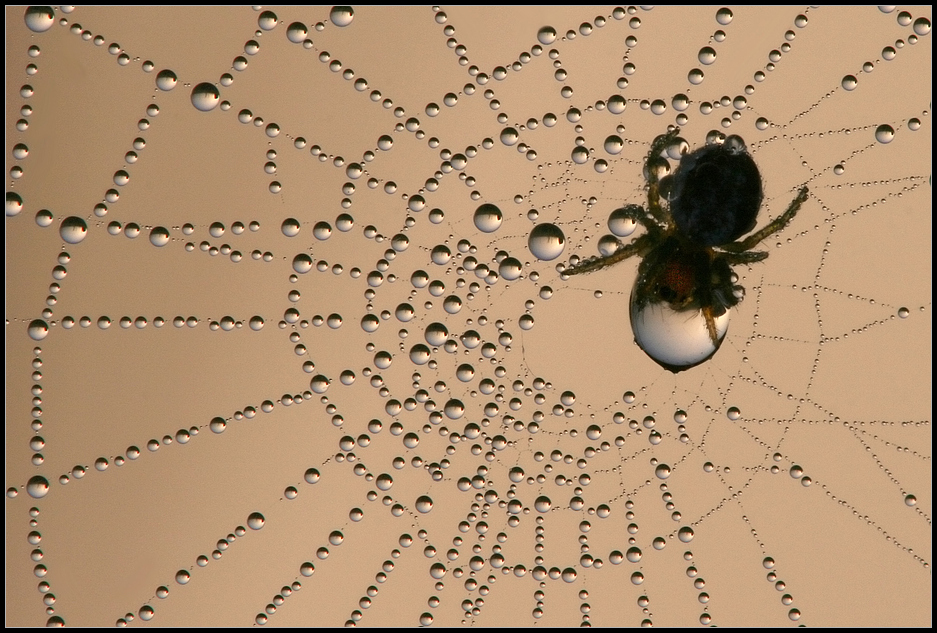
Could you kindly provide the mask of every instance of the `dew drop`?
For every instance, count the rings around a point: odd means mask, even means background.
[[[44,339],[49,334],[49,326],[46,321],[39,319],[35,319],[28,324],[27,331],[29,337],[37,341]]]
[[[87,224],[82,218],[75,216],[69,216],[63,220],[60,226],[60,235],[65,242],[71,244],[77,244],[84,240],[87,235]]]
[[[488,203],[484,203],[477,208],[474,214],[473,219],[476,228],[485,233],[491,233],[497,230],[501,226],[503,219],[503,214],[499,207],[493,204]]]
[[[537,38],[540,43],[544,45],[549,45],[556,41],[557,37],[557,30],[551,26],[545,26],[540,28],[537,34]]]
[[[684,543],[688,543],[692,541],[695,534],[692,528],[688,526],[686,526],[679,529],[678,534],[678,539]]]
[[[732,406],[727,411],[727,416],[729,420],[735,421],[741,418],[741,413],[739,408]]]
[[[901,307],[898,311],[898,316],[903,319],[907,318],[911,314],[910,313],[909,309],[905,307]]]
[[[433,506],[433,500],[429,496],[423,495],[416,500],[415,505],[416,510],[422,514],[428,513],[432,510]]]
[[[353,22],[354,16],[354,11],[352,7],[348,6],[333,6],[330,12],[329,18],[332,23],[339,27],[347,27]]]
[[[853,75],[847,75],[843,77],[841,84],[843,88],[848,91],[853,91],[857,87],[858,79]]]
[[[655,475],[660,479],[666,479],[670,477],[672,471],[670,466],[666,464],[659,464],[655,470]]]
[[[308,31],[305,25],[300,22],[292,22],[287,28],[287,37],[290,42],[295,43],[302,43],[306,38]]]
[[[302,253],[295,256],[292,263],[292,268],[296,273],[303,274],[310,272],[313,267],[313,263],[311,257],[304,253]]]
[[[48,6],[31,6],[26,9],[24,16],[26,26],[32,31],[38,33],[47,31],[54,25],[54,10]]]
[[[875,132],[875,137],[876,141],[882,144],[888,144],[894,139],[895,131],[892,126],[885,124],[878,126]]]
[[[565,237],[561,229],[555,225],[550,223],[544,223],[534,227],[528,238],[528,247],[530,251],[534,256],[543,261],[550,261],[555,259],[561,255],[565,247]]]
[[[314,484],[318,482],[320,478],[320,474],[318,470],[314,468],[310,468],[305,471],[304,476],[305,483]]]
[[[226,422],[223,418],[219,417],[215,417],[210,421],[209,427],[212,432],[216,434],[220,434],[224,432],[226,428]]]
[[[36,475],[29,479],[26,486],[26,490],[29,496],[36,499],[40,499],[44,497],[48,494],[50,486],[48,481],[44,476]]]
[[[543,495],[538,497],[535,501],[534,506],[535,510],[540,513],[546,513],[551,509],[552,503],[549,497]]]
[[[23,201],[21,196],[14,192],[6,192],[6,209],[5,213],[7,217],[13,217],[17,215],[22,211],[23,205]]]
[[[171,240],[169,231],[164,227],[157,226],[151,230],[149,238],[152,245],[159,247],[167,245]]]
[[[249,515],[247,520],[247,524],[250,529],[255,530],[259,530],[264,527],[265,519],[263,515],[259,512],[254,512]]]
[[[191,102],[196,109],[203,112],[207,112],[212,110],[217,107],[220,102],[220,94],[218,89],[212,83],[206,82],[198,83],[192,90],[191,95]]]
[[[177,83],[177,76],[172,70],[164,69],[157,74],[156,83],[157,88],[162,91],[170,91],[174,89]]]

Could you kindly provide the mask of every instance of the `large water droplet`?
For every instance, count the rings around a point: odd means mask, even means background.
[[[882,144],[888,144],[894,139],[895,131],[893,127],[887,124],[879,125],[875,132],[875,137],[876,141]]]
[[[530,251],[534,256],[543,261],[550,261],[555,259],[561,255],[565,246],[565,237],[561,229],[554,224],[544,223],[534,227],[529,236],[528,241],[528,247]]]
[[[49,330],[49,326],[47,322],[41,319],[37,319],[30,322],[27,329],[28,336],[34,340],[38,341],[44,339],[48,334]]]
[[[552,44],[557,38],[557,30],[551,26],[545,26],[540,28],[537,34],[537,38],[540,43],[544,45]]]
[[[38,33],[47,31],[54,25],[54,10],[48,6],[31,6],[26,9],[24,16],[26,26],[32,31]]]
[[[475,226],[481,231],[487,233],[491,233],[497,230],[501,226],[503,219],[502,211],[496,205],[488,203],[484,203],[476,209],[473,219]]]
[[[26,490],[30,497],[37,499],[43,498],[48,494],[50,486],[48,481],[44,476],[36,475],[29,479],[27,483]]]
[[[728,329],[731,312],[727,310],[723,315],[714,319],[718,343],[714,344],[710,336],[704,316],[698,311],[676,311],[664,303],[649,303],[639,310],[633,290],[630,310],[632,331],[636,342],[649,357],[668,370],[676,372],[691,368],[705,361],[714,355],[722,341]]]
[[[205,112],[213,110],[220,102],[220,95],[219,90],[211,83],[207,82],[203,82],[196,85],[193,89],[191,95],[191,101],[194,107],[199,110]]]
[[[159,90],[166,91],[170,91],[177,85],[177,77],[173,71],[168,69],[164,69],[157,74],[156,81],[156,85]]]
[[[17,215],[22,211],[23,205],[23,201],[21,196],[14,192],[6,192],[6,209],[5,213],[7,217],[13,217]]]
[[[82,218],[75,216],[71,216],[64,219],[60,226],[60,235],[64,241],[70,244],[77,244],[84,240],[87,234],[87,225]]]
[[[247,520],[247,524],[249,528],[255,530],[259,530],[263,527],[265,523],[265,519],[263,515],[259,512],[254,512],[249,515]]]
[[[330,12],[329,18],[332,23],[339,27],[346,27],[351,24],[354,18],[354,11],[352,7],[348,6],[333,6]]]

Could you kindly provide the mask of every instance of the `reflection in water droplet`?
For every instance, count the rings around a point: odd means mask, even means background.
[[[77,244],[84,240],[87,235],[87,225],[82,218],[75,216],[71,216],[64,219],[60,226],[60,235],[64,241],[70,244]]]
[[[528,247],[530,251],[534,256],[543,261],[550,261],[555,259],[561,255],[565,246],[565,237],[561,229],[554,224],[544,223],[534,227],[528,238]]]
[[[220,94],[218,90],[212,83],[207,82],[203,82],[196,85],[193,89],[191,95],[191,101],[194,107],[199,110],[205,112],[213,110],[220,102]]]

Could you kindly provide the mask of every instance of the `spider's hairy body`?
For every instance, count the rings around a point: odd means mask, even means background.
[[[653,303],[667,304],[674,311],[697,311],[705,318],[707,329],[715,347],[719,345],[715,320],[744,298],[744,288],[738,284],[732,266],[765,260],[769,253],[752,249],[765,239],[787,226],[808,197],[808,187],[802,187],[785,212],[761,229],[741,239],[755,228],[763,196],[761,175],[740,137],[728,137],[724,143],[707,145],[682,155],[674,175],[669,174],[669,164],[661,154],[678,141],[679,127],[654,140],[645,162],[645,175],[647,182],[647,207],[630,204],[622,210],[624,215],[645,227],[645,233],[608,255],[583,260],[560,272],[565,275],[588,273],[610,266],[633,256],[641,258],[632,301],[637,310]]]

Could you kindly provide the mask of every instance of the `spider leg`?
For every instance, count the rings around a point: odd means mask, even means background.
[[[727,263],[731,266],[735,265],[755,263],[763,260],[768,257],[768,253],[763,251],[743,251],[741,252],[726,252],[721,254]]]
[[[715,322],[715,316],[712,308],[704,307],[701,311],[704,317],[709,335],[714,346],[718,349],[721,343],[718,337]]]
[[[664,159],[659,155],[677,138],[680,128],[676,127],[666,134],[657,137],[653,143],[645,161],[645,169],[648,188],[648,211],[662,226],[669,227],[672,223],[668,212],[663,209],[660,202],[659,178]]]
[[[750,235],[743,240],[722,246],[721,249],[729,253],[741,253],[749,250],[762,241],[770,236],[786,227],[792,220],[808,197],[808,188],[804,186],[785,211],[785,212],[761,229]]]
[[[574,275],[592,272],[608,267],[632,256],[637,254],[642,255],[650,248],[653,241],[649,232],[632,241],[631,243],[622,246],[612,253],[608,255],[586,259],[561,271],[561,275]]]

